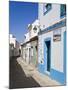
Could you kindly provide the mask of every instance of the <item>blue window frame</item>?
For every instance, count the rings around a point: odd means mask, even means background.
[[[43,13],[44,15],[50,11],[52,7],[52,4],[43,4]]]
[[[65,4],[61,4],[60,9],[60,17],[66,16],[66,5]]]

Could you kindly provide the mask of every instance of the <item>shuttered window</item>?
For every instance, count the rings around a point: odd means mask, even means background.
[[[62,4],[60,8],[60,15],[61,17],[66,15],[66,5],[64,4]]]

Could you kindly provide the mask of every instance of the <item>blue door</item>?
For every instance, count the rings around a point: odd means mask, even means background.
[[[45,71],[47,71],[47,47],[45,42],[44,44],[44,63]]]
[[[45,42],[44,51],[44,55],[45,67],[45,71],[50,72],[50,68],[51,64],[50,66],[51,62],[50,64],[51,60],[51,40],[50,39],[46,39]]]

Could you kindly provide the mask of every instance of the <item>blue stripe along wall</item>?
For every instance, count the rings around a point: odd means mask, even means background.
[[[61,83],[62,85],[65,85],[66,84],[66,32],[64,32],[64,38],[63,39],[65,39],[63,40],[64,42],[63,43],[64,44],[64,49],[63,50],[64,50],[64,72],[60,72],[51,68],[50,70],[50,74],[48,75],[50,77],[53,79]],[[44,74],[47,75],[45,72],[46,71],[45,63],[46,61],[44,60],[44,64],[38,64],[38,68],[40,72]],[[65,23],[67,22],[63,22],[63,24],[61,23],[60,26],[64,25],[64,26],[66,25]],[[45,50],[44,50],[44,53],[45,53]],[[55,27],[56,28],[56,27]],[[44,55],[45,56],[45,55]],[[45,58],[45,57],[44,58]]]
[[[47,62],[45,58],[46,58],[45,55],[46,50],[45,52],[46,48],[45,47],[45,41],[51,41],[51,38],[46,38],[44,41],[44,63],[42,64],[38,64],[38,68],[39,72],[43,72],[41,73],[46,74],[45,72],[47,68],[46,66],[48,66],[46,64]]]
[[[63,58],[64,62],[64,66],[62,67],[64,67],[64,71],[62,72],[56,71],[58,70],[51,69],[50,73],[50,77],[53,79],[54,79],[59,82],[63,85],[67,84],[66,83],[66,30],[63,34],[64,38],[63,37],[64,41],[63,39],[64,48],[63,46],[64,53],[63,51],[64,55],[63,56],[64,60]]]
[[[50,77],[55,80],[59,82],[63,85],[65,84],[64,73],[58,71],[53,69],[51,69],[50,73]]]
[[[39,35],[43,34],[49,31],[54,30],[61,27],[66,26],[66,19],[65,19],[61,21],[51,26],[50,26],[43,30],[39,30],[41,31],[37,34]]]

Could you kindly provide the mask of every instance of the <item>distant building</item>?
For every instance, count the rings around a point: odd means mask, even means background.
[[[38,6],[38,18],[40,25],[40,30],[38,38],[38,68],[40,72],[46,75],[47,75],[53,79],[59,82],[64,85],[65,83],[66,85],[66,5],[64,4],[57,4],[43,3],[45,4],[41,3],[43,4],[40,3]]]
[[[40,21],[36,20],[34,22],[28,25],[28,33],[27,33],[24,35],[25,37],[23,44],[21,46],[21,51],[22,49],[21,53],[22,51],[22,56],[25,61],[29,64],[34,65],[32,66],[37,66],[38,62],[38,38],[39,26],[39,22]]]
[[[22,44],[21,45],[21,55],[24,61],[28,64],[29,64],[29,50],[30,46],[29,37],[29,32],[24,35],[25,38]]]
[[[15,35],[14,37],[11,33],[9,37],[10,38],[9,42],[11,45],[12,43],[15,48],[16,46],[16,40]]]
[[[37,20],[36,19],[33,23],[28,25],[29,35],[30,43],[30,47],[31,47],[29,51],[30,60],[30,64],[31,64],[36,67],[37,67],[38,63],[38,39],[39,25],[39,21]]]
[[[16,40],[15,36],[14,36],[11,34],[10,33],[9,40],[9,46],[10,52],[10,56],[18,56],[19,55],[20,43]]]

